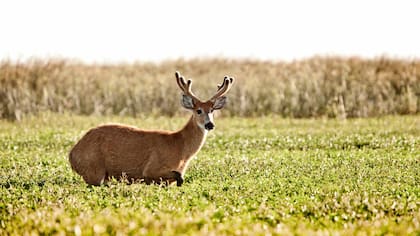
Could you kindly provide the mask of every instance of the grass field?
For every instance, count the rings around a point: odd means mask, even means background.
[[[178,129],[188,117],[153,117],[141,119],[114,117],[86,117],[45,114],[32,118],[26,118],[19,123],[0,121],[0,235],[61,234],[90,235],[94,234],[149,235],[195,234],[210,235],[239,234],[251,235],[280,234],[284,235],[317,233],[321,234],[368,235],[375,234],[420,235],[420,116],[392,116],[376,118],[337,120],[333,119],[285,119],[277,117],[245,118],[216,118],[216,130],[210,134],[205,145],[186,173],[186,181],[182,187],[173,186],[166,188],[153,185],[112,183],[107,186],[89,187],[70,168],[67,158],[69,150],[88,128],[104,122],[121,122],[142,127],[164,129]]]

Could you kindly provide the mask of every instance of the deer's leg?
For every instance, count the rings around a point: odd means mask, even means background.
[[[148,175],[146,174],[144,178],[144,182],[147,184],[155,183],[160,184],[160,183],[171,184],[171,183],[176,181],[177,185],[178,186],[182,186],[184,180],[181,173],[177,171],[165,171],[167,172],[155,173],[151,174],[153,175]]]
[[[106,182],[107,175],[105,169],[100,167],[95,167],[91,169],[91,172],[89,172],[83,175],[83,180],[84,178],[85,182],[91,185],[98,186]]]
[[[184,180],[180,172],[176,171],[170,171],[170,172],[165,175],[164,175],[161,177],[162,181],[168,184],[169,184],[176,181],[178,187],[183,185]]]
[[[183,185],[184,180],[180,172],[176,171],[172,171],[172,172],[177,183],[177,186],[182,186],[182,183]]]
[[[160,158],[151,158],[144,168],[142,175],[144,180],[146,184],[157,183],[157,184],[164,183],[168,185],[174,182],[177,182],[177,186],[181,186],[182,185],[184,181],[181,172],[175,170],[170,166],[172,165],[162,165],[162,162],[158,159]]]

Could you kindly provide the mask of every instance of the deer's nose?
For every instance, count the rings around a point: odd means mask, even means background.
[[[205,124],[205,128],[206,130],[210,130],[214,129],[214,124],[211,122]]]

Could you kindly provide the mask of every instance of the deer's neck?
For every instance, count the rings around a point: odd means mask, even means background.
[[[178,131],[178,133],[183,141],[183,148],[182,153],[183,159],[187,159],[187,160],[194,156],[201,148],[203,145],[205,141],[207,134],[208,131],[199,127],[193,116],[192,115],[190,119],[188,122],[182,129]]]

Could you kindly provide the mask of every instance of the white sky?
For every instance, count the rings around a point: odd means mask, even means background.
[[[42,0],[34,1],[10,0],[0,2],[0,59],[24,60],[30,57],[61,57],[77,59],[87,62],[113,62],[158,61],[167,59],[222,56],[232,58],[245,58],[284,60],[299,59],[316,55],[333,55],[374,57],[384,55],[407,58],[420,58],[420,1],[411,0],[380,1],[370,0],[351,0],[345,1],[335,0],[234,1],[222,0],[202,1],[194,0],[162,1],[156,0],[140,1],[72,0],[66,1]]]

